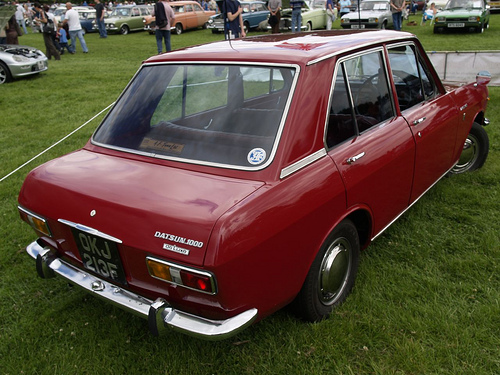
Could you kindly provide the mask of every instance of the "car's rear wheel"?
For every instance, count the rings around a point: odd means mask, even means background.
[[[310,22],[309,21],[306,25],[306,31],[312,31],[313,29],[312,23]]]
[[[120,28],[120,34],[125,35],[129,34],[130,31],[128,26],[126,25],[122,25]]]
[[[12,78],[10,71],[6,65],[2,62],[0,62],[0,84],[11,82]]]
[[[244,31],[246,35],[250,30],[250,25],[248,21],[245,21],[244,24]]]
[[[178,23],[175,26],[175,31],[176,35],[181,35],[183,31],[183,29],[182,24]]]
[[[332,310],[344,301],[352,289],[357,272],[359,262],[360,246],[357,229],[351,221],[346,219],[339,224],[331,233],[321,248],[312,264],[301,290],[294,301],[294,306],[297,314],[307,321],[316,322],[328,317]]]
[[[483,166],[487,158],[489,151],[489,140],[488,135],[484,128],[478,123],[474,122],[467,138],[464,143],[461,155],[459,161],[450,171],[451,174],[458,174],[478,169]]]

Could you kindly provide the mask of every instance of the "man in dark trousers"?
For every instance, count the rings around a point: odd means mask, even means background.
[[[100,38],[106,38],[107,36],[107,32],[104,20],[105,13],[105,9],[103,4],[99,1],[101,0],[96,0],[95,11],[96,9],[96,22],[99,30]]]

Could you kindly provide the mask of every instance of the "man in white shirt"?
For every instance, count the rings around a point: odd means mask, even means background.
[[[16,4],[16,10],[15,15],[17,23],[22,27],[25,34],[29,34],[28,33],[25,22],[25,10],[22,5],[18,3],[13,3]]]
[[[81,27],[78,11],[72,9],[72,5],[69,1],[66,5],[67,11],[63,22],[68,25],[71,40],[70,53],[74,54],[76,51],[76,38],[78,38],[84,53],[88,53],[88,49],[85,41],[83,31]]]

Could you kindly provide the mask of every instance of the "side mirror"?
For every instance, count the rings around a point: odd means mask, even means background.
[[[491,81],[491,74],[487,71],[480,71],[476,76],[476,83],[486,85]]]

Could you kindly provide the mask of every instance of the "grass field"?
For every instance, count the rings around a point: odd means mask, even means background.
[[[97,125],[101,116],[27,166],[0,182],[0,374],[386,374],[500,374],[500,181],[500,88],[490,88],[489,118],[490,154],[484,168],[474,173],[443,179],[362,254],[358,278],[352,294],[330,319],[317,324],[304,323],[284,309],[248,329],[233,339],[212,343],[173,333],[167,337],[155,338],[148,333],[146,322],[69,286],[61,279],[43,280],[37,277],[33,260],[23,250],[36,236],[18,217],[16,202],[21,184],[28,171],[43,162],[83,146]],[[154,37],[142,32],[125,36],[111,35],[104,41],[94,34],[85,36],[91,53],[84,55],[78,45],[76,55],[63,55],[61,61],[51,61],[49,70],[39,76],[0,86],[0,179],[77,128],[115,100],[145,58],[157,52]],[[427,50],[500,50],[500,15],[493,15],[491,28],[483,34],[432,35],[432,27],[403,27],[418,34]],[[221,39],[206,29],[172,37],[173,48]],[[44,49],[41,34],[21,36],[21,43]]]

